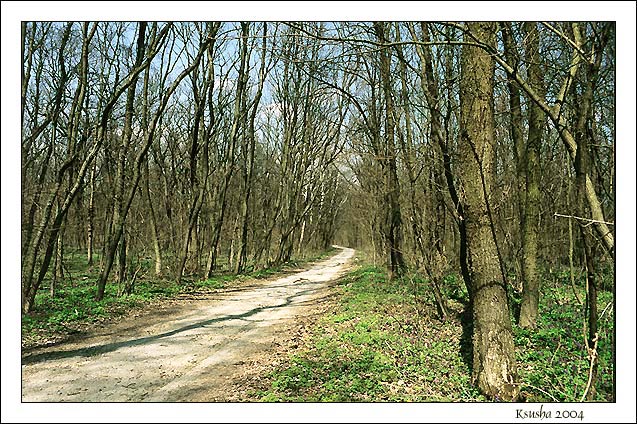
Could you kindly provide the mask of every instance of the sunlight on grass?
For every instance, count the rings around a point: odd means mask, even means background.
[[[399,281],[389,282],[383,268],[362,266],[349,274],[337,289],[341,300],[317,324],[311,337],[305,340],[301,349],[291,354],[288,362],[269,375],[270,389],[254,393],[260,401],[271,402],[369,402],[380,401],[397,402],[474,402],[487,400],[471,385],[470,343],[463,333],[462,320],[463,302],[467,299],[466,290],[459,277],[452,275],[445,276],[443,290],[449,302],[452,317],[443,323],[437,319],[433,296],[424,278],[413,274]],[[537,331],[524,330],[514,325],[518,370],[522,383],[522,390],[528,401],[537,402],[554,401],[551,397],[532,387],[543,388],[559,401],[579,401],[586,382],[588,362],[581,335],[582,313],[569,286],[562,282],[556,286],[545,285],[540,306],[541,321]],[[600,379],[597,385],[597,400],[606,401],[612,397],[612,361],[609,344],[613,321],[607,317],[600,324]],[[600,293],[600,311],[607,305],[613,293]],[[418,304],[425,306],[425,313],[418,313]]]

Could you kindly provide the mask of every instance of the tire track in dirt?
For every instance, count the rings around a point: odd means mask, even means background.
[[[232,375],[228,370],[256,352],[266,352],[277,342],[277,333],[296,316],[304,314],[319,299],[329,294],[329,283],[340,277],[348,267],[355,251],[343,247],[340,253],[316,264],[307,270],[276,279],[250,285],[246,288],[215,295],[213,299],[193,300],[169,309],[163,314],[149,314],[119,327],[107,328],[84,340],[44,349],[22,358],[22,401],[27,402],[89,402],[204,401],[215,398],[215,390],[225,387]]]

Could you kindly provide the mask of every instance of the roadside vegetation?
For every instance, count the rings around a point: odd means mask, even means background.
[[[468,298],[465,287],[457,275],[447,274],[442,289],[447,298],[450,312],[447,321],[439,321],[428,281],[417,274],[411,274],[399,280],[389,281],[386,270],[363,263],[345,277],[337,288],[338,300],[316,326],[312,334],[303,341],[300,349],[290,354],[288,361],[269,375],[270,388],[254,394],[261,401],[284,402],[363,402],[378,401],[401,402],[470,402],[487,400],[471,383],[471,347],[469,321],[463,313]],[[590,364],[583,337],[582,307],[575,295],[581,300],[585,292],[579,277],[574,291],[567,272],[547,272],[542,281],[540,315],[537,331],[529,331],[513,325],[522,395],[527,402],[579,402],[586,390]],[[605,311],[599,322],[600,341],[597,390],[593,401],[613,401],[613,360],[611,348],[613,324],[612,292],[602,291],[598,299],[600,311]],[[510,302],[519,302],[515,293]]]

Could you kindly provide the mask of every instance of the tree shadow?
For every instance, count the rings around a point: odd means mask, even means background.
[[[465,364],[470,374],[473,374],[473,345],[472,341],[473,331],[473,319],[472,314],[473,306],[472,302],[469,301],[465,303],[463,311],[458,315],[462,326],[462,335],[459,344],[459,348],[462,360]]]
[[[22,364],[26,365],[45,361],[75,357],[90,357],[114,351],[122,348],[141,345],[149,343],[191,330],[204,327],[213,324],[226,321],[246,319],[264,311],[274,309],[283,308],[292,304],[296,298],[308,294],[317,290],[317,287],[313,287],[300,291],[290,296],[286,297],[284,302],[276,305],[265,306],[257,307],[240,314],[226,315],[196,322],[173,330],[151,336],[117,342],[70,350],[50,351],[32,355],[22,358]]]

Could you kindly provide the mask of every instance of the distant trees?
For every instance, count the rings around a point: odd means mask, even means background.
[[[180,280],[203,269],[208,276],[224,265],[239,273],[252,267],[285,262],[305,244],[323,248],[331,243],[342,198],[336,189],[340,177],[333,164],[343,145],[341,127],[348,113],[346,100],[323,89],[307,75],[318,72],[319,46],[310,39],[302,46],[293,31],[276,24],[244,22],[237,25],[218,23],[51,23],[25,22],[22,27],[22,147],[23,255],[22,292],[24,313],[33,309],[35,296],[52,267],[63,269],[65,243],[73,251],[84,248],[90,265],[99,257],[100,276],[96,284],[96,299],[102,299],[114,266],[117,280],[125,287],[132,278],[131,261],[153,254],[156,275]]]

